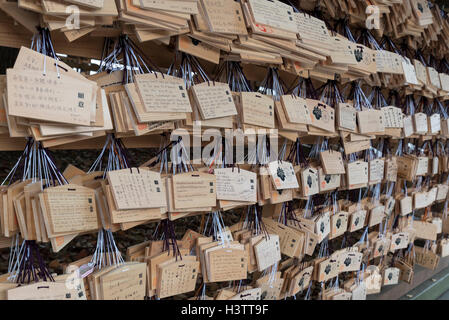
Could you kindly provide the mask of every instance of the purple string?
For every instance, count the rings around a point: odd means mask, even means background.
[[[32,240],[25,240],[24,256],[19,268],[16,282],[22,284],[28,284],[32,282],[37,282],[41,280],[46,281],[54,281],[54,280],[47,268],[42,257],[39,252],[39,250],[36,241]]]
[[[170,248],[172,248],[174,256],[176,256],[175,257],[177,261],[178,257],[182,260],[182,256],[180,252],[176,237],[176,235],[173,221],[172,221],[168,219],[161,220],[162,234],[163,236],[164,234],[163,251],[168,251],[168,255],[170,255]]]

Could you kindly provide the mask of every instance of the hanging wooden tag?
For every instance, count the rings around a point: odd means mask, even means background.
[[[390,216],[395,208],[396,200],[392,197],[390,196],[386,196],[383,202],[383,203],[385,207],[385,214],[388,216]]]
[[[8,290],[6,294],[7,296],[7,300],[76,300],[80,299],[77,290],[68,288],[65,282],[38,282],[13,288]]]
[[[312,256],[314,253],[316,247],[319,242],[319,236],[315,233],[312,231],[306,229],[302,229],[305,230],[306,234],[304,253],[307,255]]]
[[[21,192],[13,201],[14,204],[15,214],[16,217],[19,225],[19,229],[20,233],[25,240],[30,240],[30,234],[31,234],[30,230],[31,226],[27,220],[26,222],[25,207],[25,198],[23,192]]]
[[[237,2],[230,3],[224,0],[215,1],[209,0],[201,0],[201,4],[207,19],[208,25],[211,31],[216,33],[238,35],[245,35],[248,33],[246,27],[241,4]]]
[[[274,185],[277,190],[291,189],[300,188],[294,171],[293,166],[290,162],[282,161],[273,161],[268,164],[269,171],[273,181]]]
[[[292,7],[281,2],[276,0],[271,1],[267,2],[262,0],[249,0],[248,2],[252,15],[254,19],[255,23],[258,23],[273,27],[278,29],[296,33],[297,29],[296,22],[293,16],[293,11]]]
[[[192,110],[183,79],[157,73],[149,73],[145,74],[139,74],[135,75],[135,82],[138,93],[147,112],[172,112],[181,113],[192,112]]]
[[[418,164],[418,160],[416,156],[408,155],[404,155],[406,156],[397,157],[398,173],[398,177],[404,179],[408,181],[412,181],[415,177]]]
[[[263,218],[264,224],[267,230],[271,234],[275,234],[279,235],[280,247],[281,253],[290,257],[298,257],[302,254],[304,246],[305,236],[303,232],[282,224],[271,219]]]
[[[66,233],[80,231],[88,231],[98,229],[99,223],[96,209],[95,194],[94,190],[76,185],[64,185],[45,189],[43,193],[39,194],[39,197],[44,216],[45,223],[49,232],[54,233]]]
[[[401,217],[407,215],[411,213],[413,209],[412,201],[412,197],[408,196],[401,196],[403,197],[399,198],[399,205]]]
[[[256,284],[258,288],[260,288],[261,292],[260,296],[260,300],[279,300],[280,298],[281,291],[284,285],[284,279],[281,278],[281,272],[277,272],[274,280],[268,275],[267,275],[256,280]]]
[[[297,38],[296,32],[282,30],[278,28],[272,27],[272,26],[256,22],[250,11],[248,3],[244,2],[246,3],[242,3],[242,7],[245,15],[245,19],[248,26],[254,34],[263,35],[268,37],[272,37],[289,40],[296,40]],[[264,62],[274,63],[278,64],[283,62],[272,58],[268,59],[260,59]],[[247,59],[254,63],[254,61],[261,62],[257,57],[256,60],[252,59]]]
[[[383,275],[383,286],[392,285],[398,284],[399,281],[400,269],[394,267],[390,267],[385,269]]]
[[[384,177],[384,159],[376,159],[369,161],[369,184],[376,184],[382,182],[382,181]]]
[[[254,250],[256,258],[259,271],[262,271],[275,264],[281,260],[280,245],[279,240],[279,236],[274,234],[270,234],[262,239],[254,246]]]
[[[339,289],[342,291],[332,295],[331,298],[331,300],[351,300],[352,296],[352,293],[348,292],[344,292],[346,291]]]
[[[418,85],[419,85],[415,68],[412,62],[406,57],[402,57],[402,65],[404,73],[405,83],[405,84]]]
[[[163,213],[167,212],[167,207],[159,208],[134,209],[126,210],[119,210],[116,208],[111,189],[109,185],[105,186],[104,194],[107,200],[107,204],[104,208],[104,212],[107,212],[109,210],[110,217],[113,224],[135,222],[139,221],[156,220],[161,219]],[[163,182],[160,188],[166,188]],[[101,201],[96,195],[97,203]]]
[[[321,46],[326,48],[331,46],[331,37],[324,21],[305,13],[301,12],[296,12],[298,13],[294,13],[297,29],[297,33],[300,39],[304,42],[315,43]]]
[[[147,266],[146,263],[138,263],[132,262],[121,265],[102,275],[100,278],[101,287],[100,292],[101,299],[108,300],[141,300],[145,297],[146,273]]]
[[[446,92],[448,92],[449,90],[449,75],[445,73],[439,73],[439,76],[441,85],[441,89]]]
[[[414,129],[415,130],[413,122],[413,116],[411,115],[407,115],[409,116],[404,116],[403,121],[404,119],[403,127],[404,135],[405,137],[409,137],[413,135],[415,133]]]
[[[53,58],[26,47],[22,46],[16,59],[14,65],[14,69],[21,70],[29,70],[42,72],[44,69],[44,65],[47,72],[57,73],[58,69],[62,74],[67,74],[71,76],[79,79],[84,81],[85,77],[82,74],[77,72],[68,65],[60,60],[56,60]]]
[[[418,134],[426,134],[428,131],[428,126],[427,115],[423,113],[417,113],[413,115],[414,132]]]
[[[282,95],[281,98],[281,103],[288,121],[293,123],[302,124],[311,124],[311,120],[308,109],[306,100],[300,97],[292,95]]]
[[[439,173],[439,159],[438,157],[434,157],[432,158],[431,159],[431,163],[429,167],[429,173],[433,176]]]
[[[436,241],[438,232],[437,234],[438,229],[437,225],[428,222],[415,220],[414,222],[413,220],[413,229],[415,229],[415,237],[418,238],[427,240]]]
[[[440,244],[439,242],[438,253],[440,254],[441,258],[445,258],[445,257],[449,256],[449,240],[447,239],[441,239]]]
[[[19,181],[15,182],[9,186],[6,190],[6,194],[3,195],[3,221],[2,225],[4,229],[4,234],[6,237],[10,237],[20,231],[19,228],[18,220],[15,213],[14,204],[15,199],[20,196],[24,189],[24,187],[32,182],[31,180],[27,180],[23,181]]]
[[[352,300],[366,300],[366,295],[367,295],[365,282],[362,281],[356,286],[352,289]]]
[[[441,123],[440,114],[434,113],[436,114],[432,114],[429,118],[428,116],[428,125],[429,133],[434,134],[436,134],[440,132],[441,128]]]
[[[318,242],[320,243],[321,242],[329,235],[330,231],[330,214],[329,212],[325,212],[318,217],[315,222],[315,232],[318,237]]]
[[[199,110],[203,120],[225,117],[235,115],[237,114],[236,109],[228,83],[208,82],[203,82],[205,83],[198,84],[191,87],[194,96]]]
[[[371,141],[368,139],[356,141],[351,141],[351,133],[342,131],[340,131],[340,132],[345,153],[348,154],[354,153],[365,150],[369,149],[371,146]]]
[[[414,275],[413,266],[410,265],[404,261],[400,260],[399,260],[394,263],[394,267],[398,267],[396,268],[400,269],[400,280],[410,283],[413,281]]]
[[[368,226],[371,227],[377,225],[381,223],[385,217],[385,207],[383,206],[376,206],[370,210],[369,215]]]
[[[381,109],[383,116],[385,127],[386,128],[403,128],[404,126],[403,113],[401,109],[393,106],[382,107]]]
[[[298,292],[301,292],[307,289],[309,285],[312,278],[313,269],[313,265],[300,271],[292,278],[291,282],[290,293],[293,295]]]
[[[259,93],[251,92],[240,92],[241,100],[241,104],[243,121],[245,124],[249,124],[269,128],[275,128],[274,115],[274,102],[272,98],[268,96]]]
[[[384,256],[388,254],[390,248],[391,240],[387,238],[383,237],[381,238],[376,239],[373,245],[373,258],[378,258],[376,257]]]
[[[8,115],[78,125],[90,126],[93,87],[97,84],[87,80],[83,81],[66,75],[62,75],[58,77],[58,73],[48,73],[44,74],[38,71],[27,71],[25,75],[23,71],[12,69],[7,69],[7,89]],[[37,101],[46,101],[46,103],[37,103]],[[38,83],[39,91],[35,90]]]
[[[140,96],[135,83],[129,83],[124,85],[129,101],[134,111],[137,118],[140,123],[147,122],[151,122],[171,120],[182,120],[186,119],[186,112],[151,112],[153,111],[148,112],[144,105],[142,100]]]
[[[115,170],[107,172],[107,178],[112,191],[113,196],[117,209],[122,210],[137,209],[154,208],[167,207],[165,189],[163,187],[160,173],[144,169],[132,168],[129,169]]]
[[[231,230],[227,227],[225,227],[224,230],[223,230],[217,234],[217,241],[225,241],[230,242],[234,241]]]
[[[263,200],[267,200],[271,197],[272,187],[272,181],[270,173],[267,167],[263,166],[262,165],[259,169],[259,173],[258,175],[259,179],[259,184],[260,196]]]
[[[276,190],[272,189],[270,195],[270,200],[269,200],[271,204],[277,204],[288,201],[292,201],[293,199],[293,193],[294,189],[278,190]]]
[[[376,50],[376,62],[377,72],[382,73],[386,73],[397,74],[402,75],[404,72],[402,66],[402,60],[400,55],[386,50]]]
[[[216,178],[217,200],[227,200],[251,202],[257,202],[257,173],[236,168],[224,168],[222,169],[215,169],[214,172]]]
[[[35,239],[39,241],[41,240],[41,233],[39,224],[40,224],[36,208],[33,208],[32,201],[42,190],[42,185],[47,182],[44,180],[38,182],[27,184],[29,185],[24,186],[24,192],[26,208],[26,213],[27,219],[33,226],[31,232],[31,236]]]
[[[251,273],[257,271],[257,262],[254,250],[254,245],[258,243],[263,237],[262,233],[258,235],[253,235],[249,234],[249,238],[246,245],[248,248],[248,272]],[[240,241],[244,241],[242,239],[244,234],[244,232],[240,238]],[[237,233],[233,233],[236,237],[237,239]],[[268,232],[272,232],[270,231],[268,230]]]
[[[350,42],[348,39],[341,36],[331,37],[331,46],[334,50],[330,50],[330,59],[333,64],[337,64],[346,66],[349,65],[355,65],[358,63],[354,54],[353,53],[352,46],[348,43]]]
[[[319,100],[308,99],[306,100],[311,120],[311,125],[317,128],[322,129],[326,131],[334,133],[335,131],[335,120],[334,109],[326,104],[319,101]]]
[[[419,156],[418,159],[416,172],[416,176],[424,176],[428,174],[429,170],[429,158],[425,156]]]
[[[336,108],[336,120],[337,118],[336,124],[338,129],[352,132],[356,132],[357,130],[357,111],[353,105],[346,103],[339,103]]]
[[[318,268],[318,279],[316,279],[320,282],[325,282],[337,276],[339,271],[338,270],[338,263],[337,259],[331,257],[319,263]]]
[[[448,172],[449,168],[448,165],[448,161],[449,157],[445,155],[440,155],[439,158],[439,171],[440,173],[444,173]]]
[[[438,188],[437,195],[435,200],[438,201],[442,201],[446,199],[448,194],[449,188],[449,186],[444,184],[438,184],[437,187]]]
[[[435,186],[432,186],[428,192],[427,195],[427,202],[429,206],[433,204],[435,202],[438,190],[439,189]]]
[[[343,157],[341,152],[330,150],[326,150],[328,151],[324,151],[320,152],[320,158],[325,174],[329,175],[338,174],[345,174],[345,168],[343,160]]]
[[[333,214],[330,218],[330,232],[329,239],[332,239],[337,237],[343,234],[347,231],[348,225],[348,213],[343,211]]]
[[[349,220],[348,229],[351,233],[352,232],[362,229],[365,225],[366,216],[367,212],[366,210],[358,210],[349,214]]]
[[[259,288],[252,288],[254,289],[250,289],[244,290],[236,295],[232,297],[229,299],[227,300],[239,300],[243,301],[248,300],[261,300],[261,289]]]
[[[347,183],[348,189],[353,189],[357,188],[361,185],[366,185],[368,182],[368,175],[369,177],[368,168],[368,162],[362,161],[359,161],[361,160],[349,163],[346,164],[346,173]]]
[[[195,287],[199,269],[199,263],[194,256],[184,256],[182,260],[173,258],[158,265],[158,277],[157,298],[163,298],[193,291]]]
[[[239,246],[235,245],[229,248],[219,247],[215,250],[207,249],[205,253],[208,263],[208,270],[207,274],[209,282],[217,282],[247,279],[247,259],[246,252],[243,245]]]
[[[176,42],[176,49],[180,51],[208,61],[214,64],[218,64],[220,60],[220,49],[210,45],[202,41],[194,39],[195,38],[185,35],[178,35]]]
[[[321,193],[330,191],[339,188],[341,184],[341,176],[340,174],[328,175],[324,173],[323,169],[320,166],[318,169],[319,189],[320,194]]]
[[[157,10],[183,13],[194,14],[198,14],[198,9],[196,1],[164,1],[158,0],[154,1],[144,0],[140,0],[140,7],[147,10],[153,10],[153,9]],[[81,1],[87,1],[83,0]]]
[[[392,157],[385,160],[385,166],[384,164],[385,170],[384,177],[384,181],[391,182],[396,182],[398,173],[398,167],[396,157]]]
[[[396,250],[407,248],[410,241],[409,240],[409,234],[406,232],[399,232],[401,233],[396,233],[391,236],[390,251],[394,252]]]
[[[210,207],[214,207],[216,204],[216,179],[214,175],[200,172],[187,172],[189,173],[177,174],[172,177],[173,186],[174,204],[175,209],[177,210],[193,208]]]
[[[383,112],[380,110],[371,109],[363,111],[358,111],[357,114],[359,132],[363,134],[377,134],[385,132],[385,123],[383,119]]]
[[[435,270],[439,264],[440,258],[439,256],[430,250],[421,247],[415,246],[415,260],[416,264],[428,269]]]
[[[359,252],[350,251],[347,251],[343,252],[339,252],[337,256],[338,266],[338,271],[339,273],[356,271],[360,270],[360,266],[362,261],[363,255],[363,253]]]
[[[67,2],[77,4],[91,8],[97,9],[101,9],[103,7],[104,3],[104,1],[102,0],[71,0]]]
[[[425,66],[421,63],[421,61],[414,59],[413,61],[415,68],[417,78],[419,82],[423,85],[427,85],[428,83],[427,71]]]
[[[428,83],[432,85],[434,87],[438,89],[441,89],[441,86],[439,74],[435,69],[431,67],[427,67]]]
[[[301,192],[303,196],[310,196],[318,193],[319,191],[318,178],[318,171],[315,169],[311,167],[307,167],[307,168],[302,169],[299,174],[300,175],[301,185]]]
[[[350,67],[368,74],[377,73],[376,56],[376,51],[372,50],[365,46],[360,44],[349,41],[347,43],[351,48],[353,54],[357,63],[357,64]]]

